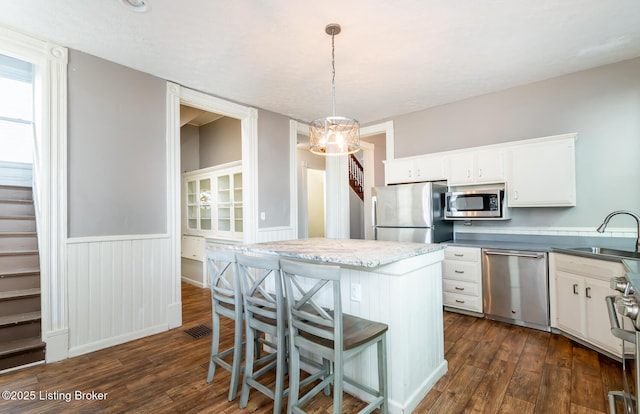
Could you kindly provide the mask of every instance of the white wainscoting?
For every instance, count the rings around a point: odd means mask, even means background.
[[[285,226],[281,227],[273,227],[261,229],[258,229],[256,242],[266,242],[286,240],[297,239],[297,231],[294,227]]]
[[[172,304],[172,283],[169,235],[145,235],[110,237],[68,239],[68,263],[69,356],[76,356],[168,330],[169,308]]]

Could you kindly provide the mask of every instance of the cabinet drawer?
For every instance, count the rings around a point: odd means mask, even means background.
[[[181,251],[181,256],[184,258],[201,261],[204,261],[204,249],[205,243],[203,237],[195,236],[182,236]]]
[[[466,295],[480,297],[480,285],[477,283],[473,283],[465,282],[454,280],[443,279],[443,291],[448,292]]]
[[[478,312],[482,312],[482,302],[481,298],[453,293],[449,292],[443,292],[443,303],[445,306],[449,306],[457,308],[466,309]]]
[[[447,246],[445,250],[445,258],[447,259],[463,261],[479,262],[481,255],[481,249],[472,247]]]
[[[480,272],[476,263],[445,260],[443,268],[443,277],[447,279],[451,279],[478,283],[481,282],[481,277]]]

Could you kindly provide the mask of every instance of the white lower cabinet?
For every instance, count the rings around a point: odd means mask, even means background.
[[[622,342],[611,334],[605,297],[619,294],[609,287],[609,279],[626,274],[624,266],[618,262],[600,260],[556,253],[550,253],[550,270],[551,322],[552,326],[596,347],[618,356],[622,355]]]
[[[457,309],[479,313],[483,311],[482,299],[481,248],[453,246],[448,246],[445,250],[445,259],[443,263],[443,305],[453,310]]]

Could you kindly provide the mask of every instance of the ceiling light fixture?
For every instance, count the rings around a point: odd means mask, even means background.
[[[129,10],[136,12],[147,12],[150,8],[146,0],[120,0],[120,2],[123,6]]]
[[[310,148],[310,152],[321,155],[341,155],[354,153],[360,150],[359,123],[356,119],[336,116],[335,91],[335,52],[334,37],[341,32],[341,27],[337,24],[328,24],[324,31],[331,36],[332,44],[332,92],[333,112],[332,116],[327,117],[314,120],[309,126]]]

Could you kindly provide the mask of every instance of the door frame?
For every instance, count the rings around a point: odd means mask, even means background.
[[[181,185],[180,156],[180,108],[181,104],[241,120],[241,132],[243,191],[243,243],[251,243],[255,241],[257,236],[257,219],[258,213],[257,186],[258,182],[257,159],[257,127],[258,111],[254,108],[238,104],[197,91],[183,87],[167,81],[166,117],[167,151],[167,230],[170,239],[171,269],[173,275],[172,288],[172,303],[181,305],[172,311],[169,320],[169,329],[182,325],[180,254],[181,236]]]
[[[36,211],[40,261],[41,305],[41,328],[42,340],[47,343],[46,362],[59,361],[68,358],[69,329],[67,267],[67,74],[68,50],[62,46],[35,38],[0,26],[0,53],[34,64],[34,133],[33,188]]]

